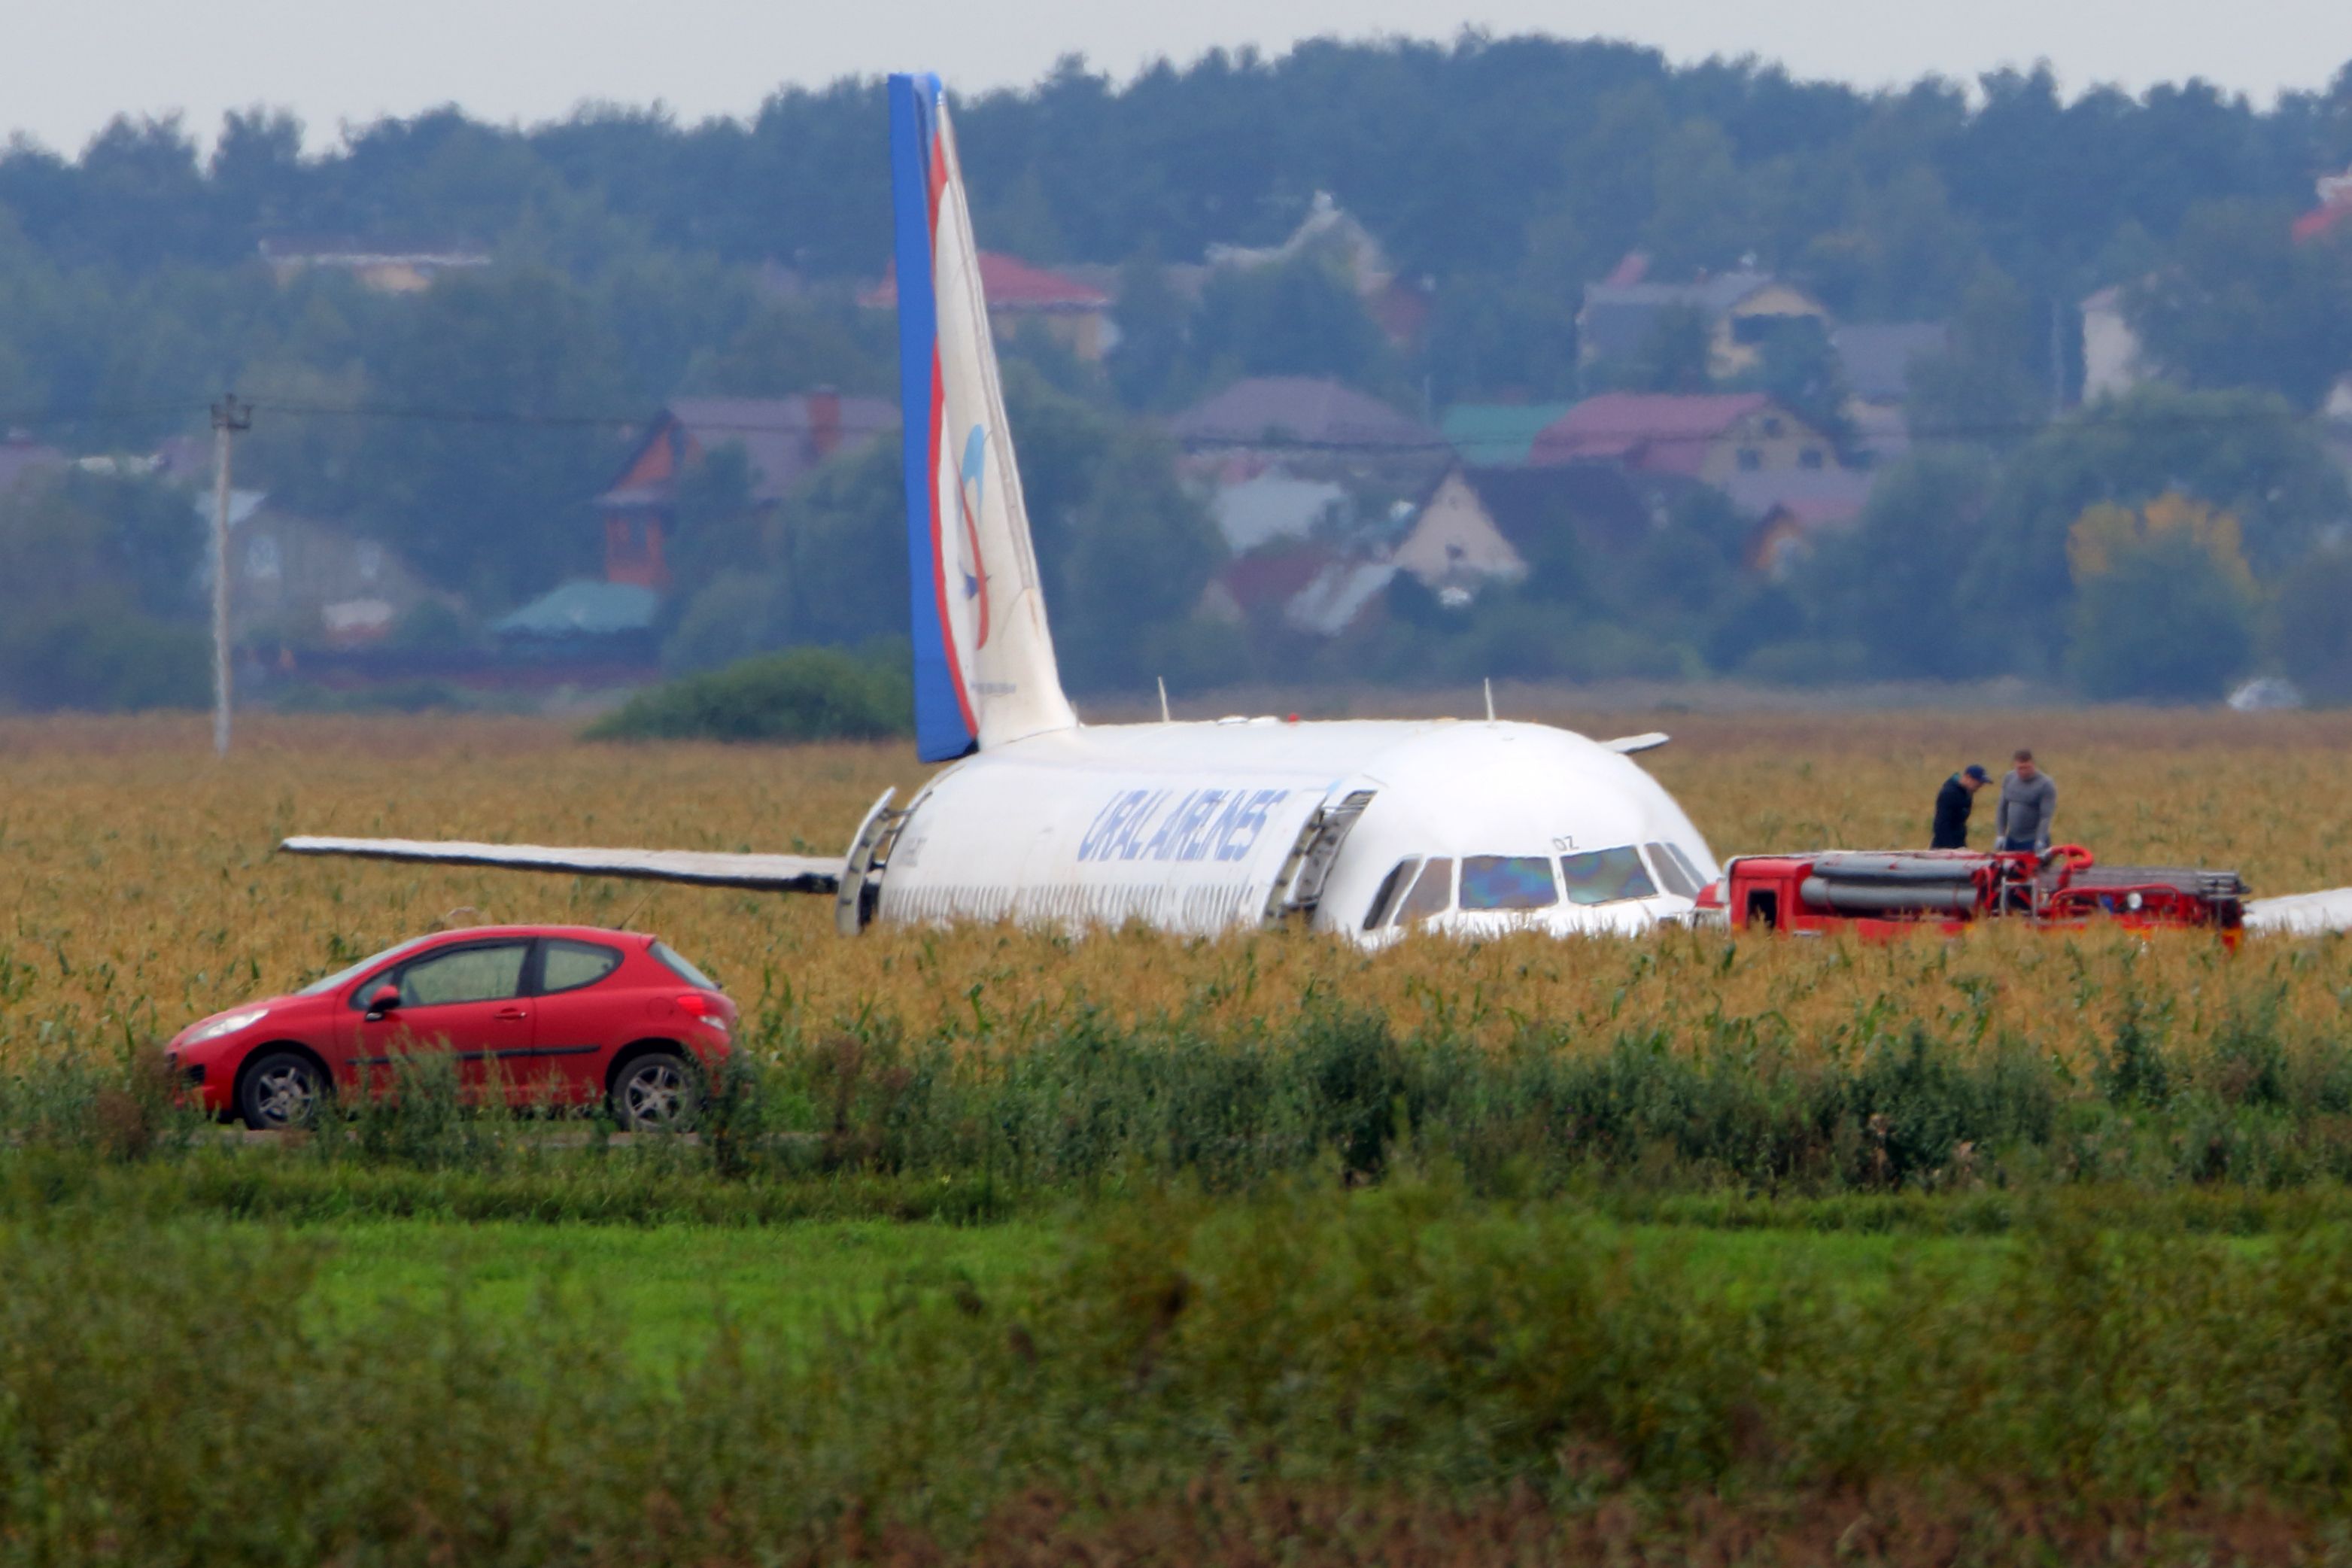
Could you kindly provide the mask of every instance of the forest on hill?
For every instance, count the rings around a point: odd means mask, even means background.
[[[2302,567],[2350,521],[2340,475],[2318,455],[2313,416],[2352,358],[2352,247],[2289,238],[2318,175],[2352,164],[2352,64],[2325,90],[2259,106],[2201,83],[2068,93],[2046,68],[1865,92],[1748,59],[1681,66],[1623,44],[1465,35],[1451,43],[1313,41],[1277,58],[1221,51],[1117,81],[1071,58],[1033,87],[959,100],[958,121],[982,245],[1046,266],[1092,265],[1117,278],[1119,345],[1098,367],[1034,342],[1012,345],[1020,397],[1063,434],[1023,447],[1075,534],[1132,511],[1157,533],[1137,552],[1097,546],[1063,598],[1148,591],[1149,609],[1070,632],[1122,680],[1219,645],[1184,620],[1218,553],[1152,420],[1242,375],[1330,375],[1423,416],[1455,402],[1569,399],[1598,389],[1576,336],[1582,291],[1633,251],[1667,279],[1754,268],[1797,283],[1843,322],[1944,322],[1948,346],[1915,378],[1915,458],[1885,473],[1863,530],[1787,582],[1753,582],[1721,517],[1682,518],[1652,563],[1492,597],[1473,625],[1409,626],[1331,661],[1349,669],[1476,668],[1536,674],[1740,670],[1773,644],[1757,672],[1944,674],[1954,661],[1919,655],[1918,616],[2022,622],[1974,671],[2074,669],[2068,532],[2094,501],[2143,507],[2200,475],[2220,477],[2183,499],[2227,514],[2237,533],[2169,542],[2189,612],[2234,652],[2220,663],[2352,667],[2352,626],[2303,637],[2321,652],[2287,659],[2280,628]],[[352,128],[315,154],[290,117],[257,107],[204,137],[179,121],[120,121],[72,153],[14,140],[0,155],[0,425],[72,454],[137,449],[204,428],[206,402],[231,386],[261,405],[240,473],[280,503],[384,541],[483,616],[593,567],[598,534],[586,500],[610,481],[629,428],[678,394],[893,393],[888,314],[856,303],[887,259],[887,129],[877,81],[779,89],[751,120],[682,123],[659,110],[599,104],[535,127],[487,125],[454,108]],[[1295,230],[1323,192],[1377,238],[1423,315],[1408,339],[1383,332],[1345,283],[1311,266],[1273,268],[1185,295],[1167,277],[1221,246],[1274,246]],[[2116,284],[2165,378],[2106,417],[2139,433],[2119,441],[2069,430],[2083,382],[2080,301]],[[383,294],[331,268],[273,269],[268,254],[322,235],[469,250],[486,260],[414,295]],[[95,501],[86,492],[44,524],[0,524],[0,557],[93,583],[145,501]],[[812,547],[744,538],[745,559],[703,558],[702,577],[788,573],[795,551],[872,552],[881,488],[856,474],[824,476]],[[1842,395],[1812,362],[1768,367],[1769,388],[1802,411]],[[757,620],[766,641],[837,640],[774,590]],[[1202,680],[1254,674],[1226,650],[1193,661]],[[86,595],[151,615],[153,592],[116,587]],[[48,595],[54,616],[88,618],[73,588]],[[1668,366],[1644,374],[1671,391],[1707,384]],[[898,590],[869,572],[877,609]],[[1157,626],[1149,655],[1118,648]]]

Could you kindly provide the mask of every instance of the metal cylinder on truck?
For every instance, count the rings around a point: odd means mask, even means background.
[[[1805,878],[1799,889],[1805,903],[1846,915],[1916,913],[1965,914],[1976,909],[1979,898],[1973,884],[1955,885],[1948,884],[1874,882],[1818,876]]]
[[[1897,858],[1885,856],[1846,853],[1820,855],[1811,860],[1814,877],[1840,882],[1916,886],[1972,885],[1985,863],[1978,858],[1959,859]]]

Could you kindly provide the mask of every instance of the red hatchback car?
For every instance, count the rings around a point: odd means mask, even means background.
[[[534,926],[462,929],[412,939],[289,994],[253,1003],[190,1025],[168,1044],[167,1055],[205,1108],[262,1130],[304,1126],[334,1092],[385,1084],[400,1052],[448,1051],[455,1056],[461,1086],[477,1094],[497,1083],[517,1105],[608,1103],[623,1127],[647,1130],[680,1125],[698,1107],[700,1083],[728,1053],[738,1011],[713,981],[652,935],[582,927]]]

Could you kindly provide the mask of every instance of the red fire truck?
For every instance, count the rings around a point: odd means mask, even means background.
[[[2240,938],[2247,888],[2235,871],[2158,867],[2101,867],[2088,849],[2070,844],[2041,852],[1976,852],[1962,850],[1833,851],[1735,858],[1698,899],[1699,920],[1806,933],[1852,930],[1866,936],[1889,937],[1929,927],[1953,932],[1979,921],[2018,921],[2041,928],[2082,928],[2102,921],[2136,930],[2189,927],[2210,929],[2233,947]]]

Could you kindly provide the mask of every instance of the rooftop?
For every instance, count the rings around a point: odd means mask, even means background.
[[[654,625],[659,606],[659,596],[654,589],[641,585],[583,579],[567,582],[495,622],[492,629],[500,635],[550,637],[611,635],[646,631]]]
[[[1475,467],[1507,467],[1526,464],[1537,435],[1570,411],[1571,402],[1528,404],[1455,404],[1445,410],[1439,424],[1443,436],[1465,462]]]
[[[1696,471],[1706,446],[1748,416],[1773,405],[1770,397],[1759,393],[1690,395],[1612,393],[1592,397],[1579,404],[1537,436],[1530,453],[1531,463],[1549,464],[1616,459],[1635,466],[1667,471]]]
[[[741,446],[752,472],[751,500],[764,502],[780,499],[835,449],[855,447],[898,426],[897,405],[884,398],[815,393],[777,398],[684,397],[669,401],[646,440],[675,425],[705,454],[731,444]],[[658,505],[671,498],[672,481],[606,490],[597,503],[608,507]],[[623,472],[635,466],[635,453]]]
[[[1435,430],[1372,396],[1335,381],[1303,377],[1258,377],[1237,382],[1170,419],[1169,429],[1186,447],[1279,445],[1377,455],[1442,457],[1445,441]]]

